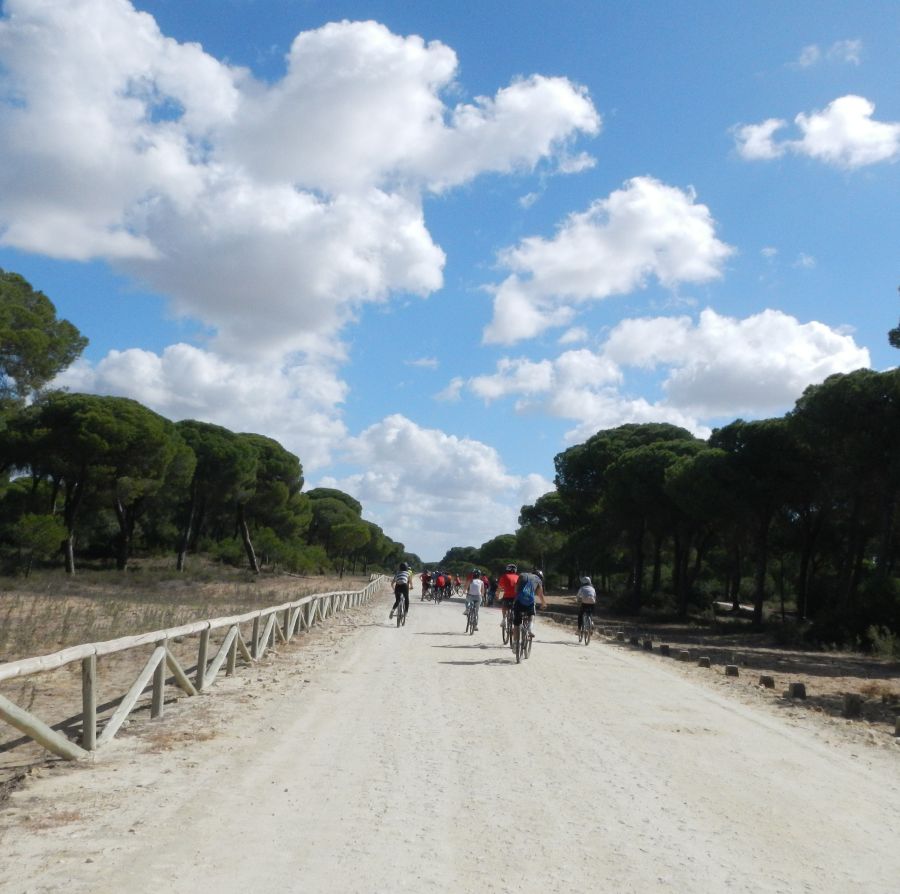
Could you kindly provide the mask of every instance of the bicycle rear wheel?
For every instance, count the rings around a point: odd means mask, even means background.
[[[590,641],[592,633],[592,623],[589,618],[585,618],[585,622],[583,630],[583,640],[585,645],[588,645]]]
[[[506,645],[509,643],[510,635],[511,635],[508,620],[505,618],[501,625],[502,629],[502,636],[503,644]]]
[[[522,644],[523,654],[526,659],[530,657],[532,642],[531,626],[530,622],[526,625],[524,622],[521,629],[520,638],[523,640]]]
[[[516,663],[520,663],[523,652],[523,642],[524,638],[521,626],[519,629],[519,637],[515,640],[514,649]]]

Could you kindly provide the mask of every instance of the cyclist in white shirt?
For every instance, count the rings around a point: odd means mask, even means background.
[[[585,576],[580,579],[581,586],[576,595],[576,598],[579,605],[578,624],[578,630],[579,640],[581,639],[583,627],[583,620],[585,615],[593,615],[594,607],[596,603],[596,589],[592,586],[590,577]]]
[[[484,592],[484,582],[478,570],[474,570],[471,579],[468,584],[466,595],[466,612],[473,604],[477,606],[481,604]],[[475,629],[478,629],[476,625]]]

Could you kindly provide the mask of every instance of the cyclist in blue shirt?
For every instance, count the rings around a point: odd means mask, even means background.
[[[513,649],[518,640],[522,623],[523,616],[534,617],[536,608],[536,599],[540,602],[541,608],[546,608],[546,601],[543,588],[543,573],[537,569],[529,573],[520,574],[516,586],[516,597],[513,607]],[[532,629],[531,636],[534,635]]]

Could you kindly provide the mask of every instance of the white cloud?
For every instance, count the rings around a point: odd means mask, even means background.
[[[557,341],[561,345],[566,345],[586,341],[588,337],[587,329],[583,327],[572,327],[564,332]]]
[[[862,40],[858,39],[839,40],[832,44],[826,54],[828,59],[832,61],[842,62],[858,66],[861,62],[862,46]]]
[[[785,151],[786,144],[776,144],[773,138],[776,132],[786,125],[785,120],[772,118],[757,125],[743,125],[733,128],[739,154],[747,160],[769,160],[780,157]]]
[[[804,47],[801,51],[799,56],[795,64],[801,68],[805,68],[813,66],[821,59],[822,55],[820,47],[816,44],[812,44]]]
[[[576,441],[598,430],[630,422],[665,421],[680,425],[701,436],[708,435],[713,420],[744,415],[758,417],[787,411],[808,385],[819,382],[831,374],[869,366],[869,353],[855,344],[852,335],[817,322],[802,323],[781,311],[767,310],[741,320],[727,317],[707,308],[695,322],[690,316],[624,319],[609,334],[600,350],[567,351],[554,360],[501,359],[494,374],[475,377],[464,383],[467,390],[486,401],[514,397],[518,412],[541,412],[578,423],[566,436]],[[663,397],[655,402],[629,394],[629,369],[656,374]]]
[[[462,377],[454,377],[446,387],[435,395],[435,399],[446,402],[458,402],[461,398],[461,391],[465,381]]]
[[[339,22],[299,34],[290,49],[285,76],[269,84],[210,55],[197,44],[181,44],[161,33],[154,19],[125,0],[69,0],[65,3],[7,0],[0,24],[0,243],[19,249],[67,259],[103,259],[169,297],[176,312],[198,319],[217,330],[216,350],[233,356],[278,358],[297,350],[320,352],[364,302],[384,301],[395,291],[425,295],[441,287],[444,256],[424,223],[422,195],[468,182],[483,173],[530,169],[545,161],[551,170],[570,164],[574,136],[597,133],[601,122],[585,90],[564,78],[534,75],[513,81],[490,96],[448,107],[442,97],[456,87],[456,53],[440,42],[396,35],[375,22]]]
[[[445,434],[438,430],[421,427],[397,413],[382,420],[346,442],[343,460],[365,470],[342,478],[327,478],[320,482],[349,491],[366,506],[367,515],[425,559],[437,560],[450,545],[479,545],[497,534],[515,531],[520,507],[553,488],[551,482],[539,475],[516,476],[508,473],[495,449],[475,440]]]
[[[800,252],[796,259],[793,266],[802,269],[811,269],[815,268],[816,264],[815,258],[805,253]]]
[[[704,282],[720,276],[723,264],[733,250],[715,237],[715,224],[707,206],[696,203],[694,194],[664,184],[647,176],[632,179],[605,199],[595,200],[586,212],[568,215],[553,238],[529,237],[501,253],[500,263],[512,273],[494,290],[494,315],[484,334],[485,342],[507,344],[537,335],[550,327],[568,325],[579,305],[641,288],[651,276],[668,288],[683,282]]]
[[[850,64],[858,66],[860,64],[863,45],[861,39],[847,39],[834,42],[825,52],[816,44],[805,46],[801,51],[796,61],[793,65],[800,68],[810,68],[825,60],[830,62]]]
[[[290,364],[234,362],[187,344],[176,344],[159,354],[144,350],[112,351],[95,366],[79,360],[52,384],[78,391],[131,397],[172,420],[191,418],[222,425],[234,431],[254,431],[272,437],[300,457],[306,470],[320,468],[332,460],[334,445],[343,441],[347,432],[338,412],[348,390],[329,364],[307,362]]]
[[[778,142],[774,139],[775,133],[787,125],[782,119],[769,119],[761,124],[736,126],[733,130],[738,152],[744,158],[750,160],[770,160],[789,152],[810,157],[838,167],[855,168],[883,162],[892,162],[900,158],[900,122],[881,122],[874,119],[875,105],[865,97],[846,95],[831,102],[824,110],[798,114],[794,120],[802,136],[798,139]]]
[[[774,247],[770,246],[766,246],[761,249],[761,253],[764,258],[768,259],[772,259],[778,256],[778,249]]]

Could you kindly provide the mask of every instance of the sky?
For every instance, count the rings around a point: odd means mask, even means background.
[[[516,529],[519,509],[553,487],[554,456],[598,431],[627,423],[672,422],[702,437],[733,420],[781,416],[810,384],[863,367],[886,370],[898,360],[886,337],[900,315],[900,6],[895,2],[660,0],[480,3],[307,0],[1,0],[0,11],[0,267],[21,273],[91,340],[84,356],[55,383],[73,390],[132,397],[171,419],[195,418],[274,437],[302,459],[307,485],[339,487],[362,501],[365,515],[426,560]]]

